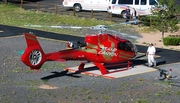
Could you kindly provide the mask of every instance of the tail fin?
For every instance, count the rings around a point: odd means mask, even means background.
[[[27,47],[36,46],[40,46],[40,45],[36,37],[33,33],[24,33],[25,39],[26,39]]]
[[[39,70],[44,62],[46,61],[46,57],[43,50],[42,49],[36,37],[33,33],[24,33],[25,38],[27,46],[27,47],[21,58],[22,62],[31,68],[31,70],[35,70],[33,69]]]

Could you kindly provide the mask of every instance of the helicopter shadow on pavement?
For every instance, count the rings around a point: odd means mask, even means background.
[[[135,59],[132,60],[134,66],[135,65],[143,65],[148,66],[148,60],[146,54],[146,50],[141,48],[141,45],[140,47],[142,51],[143,49],[143,53],[138,54],[135,58]],[[158,66],[163,65],[167,63],[166,60],[167,59],[162,58],[161,54],[164,52],[163,49],[161,49],[157,48],[156,53],[157,56],[159,56],[155,58],[156,62],[156,66]]]
[[[62,77],[63,76],[67,76],[76,78],[80,78],[82,77],[76,74],[80,74],[80,72],[70,73],[69,74],[68,70],[63,70],[65,71],[57,72],[58,71],[51,72],[52,74],[41,78],[41,80],[49,80],[55,78]]]
[[[134,66],[139,65],[143,65],[148,66],[148,60],[144,60],[136,59],[137,60],[132,60],[133,64],[132,65]],[[155,57],[156,62],[156,66],[158,66],[166,64],[166,60],[164,60],[160,57],[156,58]]]

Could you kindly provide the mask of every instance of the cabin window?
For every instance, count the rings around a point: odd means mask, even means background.
[[[123,50],[128,52],[132,52],[133,51],[132,44],[129,42],[122,42],[118,43],[118,48],[119,50]]]

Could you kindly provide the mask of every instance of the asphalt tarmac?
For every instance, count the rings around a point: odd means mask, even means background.
[[[73,61],[68,61],[63,63],[55,62],[46,62],[38,73],[39,74],[35,74],[35,71],[30,71],[28,67],[23,64],[20,60],[20,56],[17,52],[24,49],[26,46],[24,38],[22,35],[25,32],[32,32],[38,36],[43,38],[38,38],[44,51],[54,51],[61,50],[65,48],[65,42],[59,42],[59,40],[83,40],[83,38],[79,37],[62,34],[58,34],[36,30],[0,25],[1,58],[0,67],[1,65],[0,86],[0,92],[1,90],[0,101],[3,103],[138,103],[144,101],[150,103],[178,103],[179,101],[180,86],[179,69],[180,67],[178,57],[180,52],[156,48],[158,52],[157,51],[158,68],[166,70],[173,69],[172,76],[177,78],[171,78],[170,80],[164,81],[160,80],[162,77],[159,76],[159,71],[150,72],[142,73],[138,73],[138,75],[131,75],[124,77],[119,77],[115,79],[107,79],[100,77],[91,76],[77,73],[73,73],[62,70],[66,67],[76,66],[80,63]],[[144,54],[147,48],[148,47],[136,45],[140,52],[136,60],[134,60],[135,67],[140,66],[143,64],[147,63],[147,58]],[[131,73],[134,73],[140,70],[140,72],[149,69],[149,68],[143,66],[143,68],[134,68]],[[119,76],[122,76],[129,71],[123,73]],[[169,53],[173,53],[173,55],[169,55]],[[48,40],[51,39],[57,39],[55,40]],[[172,63],[178,63],[176,64],[170,64]],[[154,68],[150,68],[152,70]],[[49,39],[42,39],[47,38]],[[165,56],[163,55],[168,54]]]
[[[68,41],[79,40],[84,40],[84,38],[82,37],[74,36],[66,34],[60,34],[49,32],[42,31],[38,30],[28,29],[26,28],[16,27],[4,25],[0,25],[0,37],[9,37],[14,36],[23,35],[23,33],[33,32],[36,36],[46,38],[58,40]],[[159,56],[156,58],[157,64],[157,66],[169,64],[176,63],[180,62],[180,53],[179,51],[164,49],[160,48],[156,48],[157,53],[155,53]],[[136,45],[138,49],[139,54],[140,53],[137,57],[133,62],[138,65],[141,64],[145,64],[147,61],[143,59],[143,60],[138,58],[142,58],[145,57],[145,54],[148,47],[146,46]]]

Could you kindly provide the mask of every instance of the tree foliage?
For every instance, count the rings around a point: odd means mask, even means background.
[[[152,22],[153,27],[155,28],[161,32],[162,32],[162,37],[164,37],[164,32],[174,32],[178,30],[180,28],[176,25],[178,24],[177,16],[176,16],[179,10],[179,6],[175,4],[175,0],[158,0],[159,5],[155,5],[155,9],[152,10],[153,17]]]

